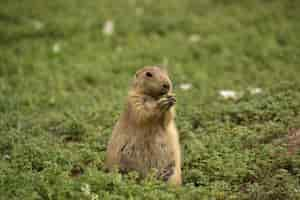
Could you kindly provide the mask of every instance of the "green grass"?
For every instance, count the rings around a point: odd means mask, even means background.
[[[284,140],[290,128],[300,128],[300,3],[296,0],[260,0],[244,1],[206,0],[122,1],[101,0],[97,1],[65,0],[42,1],[34,0],[21,1],[1,0],[0,5],[0,200],[47,199],[51,200],[70,199],[268,199],[300,199],[300,153],[288,156],[286,145],[280,145],[273,141]],[[177,123],[180,133],[183,158],[183,187],[173,188],[150,178],[141,183],[137,182],[134,174],[124,176],[106,173],[102,170],[107,141],[124,103],[129,83],[135,71],[143,65],[167,64],[174,83],[178,99],[177,112]],[[255,96],[247,93],[238,101],[224,100],[218,94],[218,90],[229,89],[245,92],[250,87],[261,87],[264,92]],[[114,21],[115,31],[111,36],[104,36],[101,29],[107,20]],[[179,89],[182,83],[192,83],[192,89],[185,91]],[[189,41],[192,35],[197,35],[198,42]],[[55,52],[55,47],[61,51]]]

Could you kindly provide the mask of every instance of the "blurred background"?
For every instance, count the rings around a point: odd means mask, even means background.
[[[51,0],[0,0],[0,181],[0,199],[144,199],[286,199],[299,199],[299,154],[295,153],[298,143],[292,147],[287,141],[299,139],[296,131],[300,126],[300,57],[300,2],[296,0],[254,0],[250,1],[224,0],[121,0]],[[156,182],[137,183],[134,178],[107,174],[102,171],[102,167],[107,140],[114,124],[123,107],[129,85],[135,71],[144,65],[166,65],[174,83],[178,101],[177,109],[178,113],[177,124],[180,132],[183,154],[184,188],[173,189]],[[291,134],[298,137],[291,139]]]

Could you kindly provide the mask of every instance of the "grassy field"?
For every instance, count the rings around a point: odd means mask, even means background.
[[[30,200],[34,199],[57,200],[81,199],[85,200],[122,199],[259,199],[300,199],[300,153],[290,152],[287,137],[291,129],[300,128],[300,2],[296,0],[253,0],[249,1],[217,0],[166,0],[162,1],[148,0],[113,0],[84,1],[78,0],[50,1],[28,0],[24,1],[0,0],[0,200]],[[141,183],[137,182],[135,174],[123,176],[117,173],[109,174],[102,171],[106,145],[114,124],[123,107],[129,83],[135,71],[143,65],[166,64],[173,79],[178,100],[177,109],[177,123],[180,134],[183,158],[183,187],[172,188],[150,177]],[[226,100],[218,93],[222,90],[233,90],[244,95],[234,100]],[[251,88],[260,88],[262,92],[258,94],[251,94]],[[182,84],[190,84],[191,88],[187,90],[181,89]]]

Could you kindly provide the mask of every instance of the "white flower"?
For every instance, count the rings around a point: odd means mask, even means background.
[[[6,154],[3,156],[3,159],[8,160],[11,158],[10,155]]]
[[[201,38],[200,37],[198,34],[193,34],[189,37],[189,41],[192,43],[196,43],[199,42]]]
[[[109,20],[104,23],[102,31],[104,35],[109,36],[113,34],[114,30],[114,22],[111,20]]]
[[[92,200],[98,200],[99,198],[100,197],[96,194],[92,194],[91,199]]]
[[[35,20],[32,21],[33,26],[36,30],[40,30],[44,28],[44,25],[41,21]]]
[[[250,94],[254,95],[257,94],[262,93],[262,89],[260,88],[250,88],[249,90]]]
[[[81,187],[81,191],[85,194],[83,195],[89,196],[91,194],[90,185],[86,183],[82,185],[84,186]]]
[[[182,83],[182,85],[181,83],[179,87],[183,90],[187,90],[191,89],[192,85],[193,84],[187,83]]]
[[[219,91],[219,95],[220,95],[225,99],[233,99],[235,100],[241,98],[243,94],[241,93],[235,92],[237,91],[229,90],[221,90]]]
[[[59,53],[61,50],[61,45],[59,43],[55,43],[52,48],[53,53]]]

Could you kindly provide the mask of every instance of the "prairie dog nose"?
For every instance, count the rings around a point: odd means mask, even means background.
[[[169,90],[170,88],[170,84],[166,83],[164,83],[163,86],[164,89]]]

